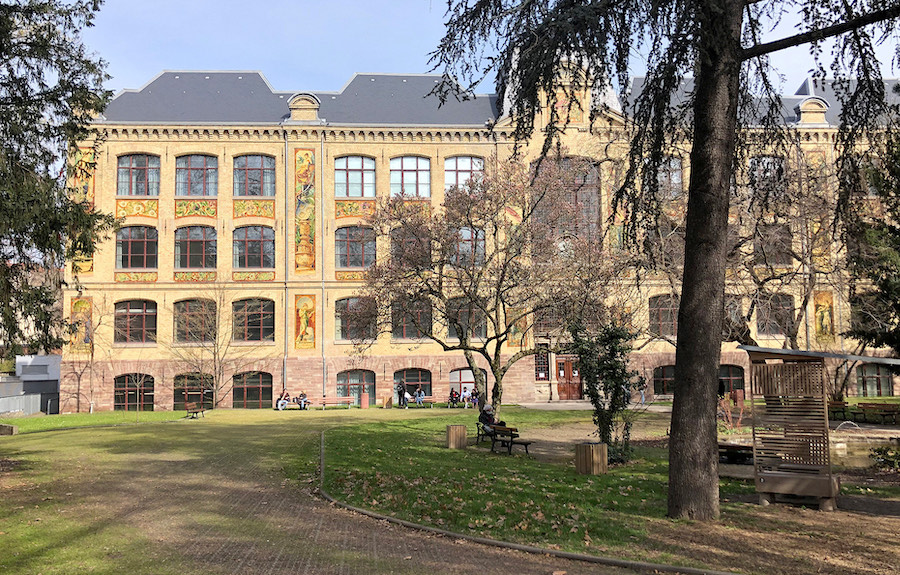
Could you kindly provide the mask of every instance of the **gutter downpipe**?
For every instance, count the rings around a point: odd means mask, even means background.
[[[284,333],[284,342],[282,362],[282,389],[286,389],[287,373],[287,361],[289,346],[290,309],[289,300],[289,290],[288,281],[290,269],[290,254],[289,221],[291,201],[289,178],[290,172],[289,155],[288,130],[282,123],[284,146],[285,207],[284,230],[284,244],[285,261],[283,289],[284,321],[283,325]]]
[[[324,248],[325,242],[324,240],[326,223],[324,217],[324,161],[325,155],[324,150],[326,122],[323,120],[320,135],[319,177],[320,187],[323,191],[320,195],[319,207],[321,236],[320,248],[319,271],[321,280],[320,297],[321,304],[320,325],[324,326],[325,312],[325,307],[326,303],[325,299],[326,287],[324,273]],[[320,337],[321,343],[322,378],[322,398],[326,397],[327,371],[324,332],[324,328]]]

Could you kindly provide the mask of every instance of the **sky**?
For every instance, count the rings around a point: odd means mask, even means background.
[[[83,31],[84,43],[108,63],[108,88],[115,93],[123,89],[139,89],[164,70],[252,70],[262,72],[276,91],[338,91],[357,73],[430,73],[429,54],[436,48],[444,32],[446,0],[105,0],[93,27]],[[813,64],[806,47],[779,54],[773,61],[786,78],[782,92],[793,93],[805,79]],[[900,71],[890,68],[891,48],[881,50],[885,76],[896,77]],[[480,84],[477,93],[494,93],[492,80]]]

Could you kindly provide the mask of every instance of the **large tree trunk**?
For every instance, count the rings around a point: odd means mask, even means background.
[[[669,462],[668,516],[711,521],[719,516],[718,459],[716,432],[716,401],[723,314],[727,224],[740,82],[740,35],[743,0],[711,0],[700,4],[701,19],[698,69],[695,79],[694,127],[688,207],[686,221],[684,277],[678,320],[675,379]]]

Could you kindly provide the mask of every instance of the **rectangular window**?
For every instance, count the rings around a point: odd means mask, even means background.
[[[549,381],[550,377],[549,368],[550,364],[549,359],[549,349],[547,344],[538,344],[536,353],[535,354],[535,381]]]
[[[217,157],[202,155],[179,156],[176,160],[176,196],[198,196],[213,197],[217,195]]]
[[[334,197],[357,198],[375,198],[375,161],[371,158],[356,156],[348,156],[335,159],[334,184]]]
[[[117,196],[158,196],[160,179],[160,160],[158,156],[139,154],[120,156],[118,160],[117,181]]]
[[[757,331],[759,335],[785,335],[790,333],[790,329],[793,325],[794,304],[792,296],[783,294],[774,294],[759,302],[757,310]]]
[[[392,196],[403,196],[413,198],[430,198],[430,160],[426,158],[411,156],[390,159],[390,184]]]
[[[466,156],[458,156],[445,159],[445,186],[445,191],[455,187],[460,187],[464,186],[466,182],[474,176],[478,176],[482,174],[484,169],[484,162],[482,158]]]
[[[792,250],[792,234],[789,224],[760,224],[757,228],[756,235],[754,239],[754,261],[755,265],[772,266],[791,266],[794,262]]]
[[[269,156],[255,155],[235,156],[233,173],[234,187],[234,196],[275,196],[275,159]]]

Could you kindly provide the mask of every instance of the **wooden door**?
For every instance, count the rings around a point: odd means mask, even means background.
[[[560,400],[574,400],[583,399],[581,381],[576,358],[572,357],[560,357],[556,359],[557,372],[558,394]]]

